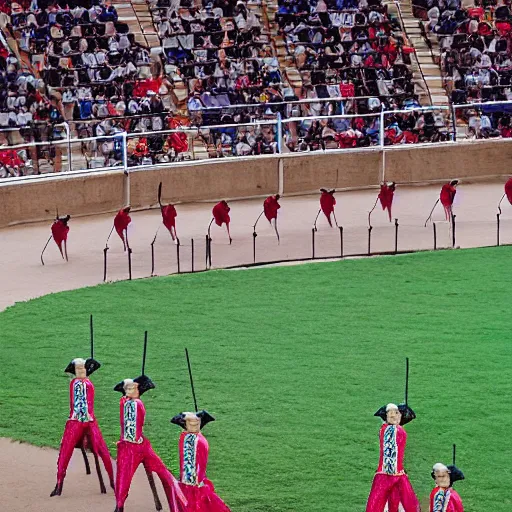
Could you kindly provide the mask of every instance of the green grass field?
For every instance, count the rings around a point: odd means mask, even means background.
[[[406,355],[411,359],[410,403],[419,418],[406,427],[409,434],[405,464],[418,497],[424,503],[432,487],[431,466],[440,460],[450,464],[452,443],[458,443],[458,464],[466,474],[466,481],[456,484],[468,512],[511,512],[510,490],[512,363],[510,276],[512,248],[454,251],[245,271],[223,271],[111,284],[48,296],[12,307],[0,314],[1,362],[0,435],[57,448],[68,412],[68,377],[62,372],[71,358],[88,356],[88,314],[95,317],[96,357],[104,365],[92,378],[96,388],[96,414],[110,448],[119,436],[118,413],[119,394],[111,389],[121,378],[139,376],[144,329],[149,331],[147,371],[158,387],[144,396],[148,414],[145,432],[170,468],[176,473],[178,428],[168,422],[174,414],[193,408],[183,347],[190,350],[199,404],[218,418],[204,429],[210,443],[209,476],[234,512],[363,511],[378,459],[378,432],[381,420],[372,416],[383,403],[403,401]]]

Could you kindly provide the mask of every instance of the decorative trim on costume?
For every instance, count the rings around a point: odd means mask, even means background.
[[[383,461],[382,468],[384,473],[390,475],[397,475],[398,453],[398,448],[396,438],[397,429],[395,425],[388,425],[385,430],[383,438]]]
[[[87,387],[85,381],[80,379],[76,379],[73,385],[73,413],[70,419],[82,422],[88,422],[89,420],[88,408],[87,399]]]
[[[124,421],[123,436],[123,440],[131,443],[135,443],[139,444],[142,442],[142,438],[140,439],[136,439],[137,413],[137,405],[135,401],[131,400],[127,400],[123,407],[123,417]]]
[[[450,490],[439,489],[436,493],[433,500],[433,512],[446,512],[447,510],[450,499]]]
[[[187,433],[184,438],[183,443],[183,466],[182,483],[189,485],[198,485],[197,478],[196,459],[197,437],[194,433]]]

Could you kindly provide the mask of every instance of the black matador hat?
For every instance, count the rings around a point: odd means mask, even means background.
[[[403,426],[415,419],[416,415],[412,409],[408,405],[404,404],[399,404],[398,409],[401,414],[401,418],[400,425]],[[384,421],[388,420],[387,419],[387,405],[380,408],[373,416],[380,417]]]
[[[138,384],[138,389],[140,397],[147,391],[156,387],[152,380],[146,375],[142,375],[132,380],[133,382]],[[114,387],[114,391],[120,392],[124,395],[126,394],[124,388],[126,381],[131,379],[125,379],[119,383]]]
[[[84,364],[86,371],[86,375],[89,376],[101,367],[101,365],[98,361],[93,358],[89,358],[85,360]],[[65,373],[71,373],[76,376],[75,365],[79,358],[72,360],[65,369]]]
[[[206,410],[203,410],[194,414],[201,420],[200,429],[201,429],[210,422],[215,420],[215,418],[209,414]],[[186,419],[186,414],[182,412],[171,419],[171,423],[175,424],[185,429],[186,428],[186,424],[185,417]]]

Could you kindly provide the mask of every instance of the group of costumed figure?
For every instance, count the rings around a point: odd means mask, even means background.
[[[170,512],[230,512],[229,508],[216,494],[213,484],[206,476],[209,448],[208,442],[200,431],[215,418],[204,410],[198,411],[196,402],[188,351],[186,353],[196,412],[182,412],[169,420],[183,429],[179,442],[179,454],[180,470],[179,479],[175,478],[154,450],[149,440],[143,433],[146,414],[146,408],[141,398],[144,393],[155,388],[155,383],[144,373],[147,344],[147,331],[145,335],[142,369],[140,377],[124,379],[113,388],[122,394],[120,401],[120,438],[117,444],[116,474],[115,478],[110,454],[94,414],[94,386],[89,377],[102,365],[94,359],[92,316],[91,317],[91,357],[85,359],[77,358],[72,360],[64,371],[74,376],[70,383],[70,412],[62,437],[57,464],[57,483],[50,496],[62,495],[67,468],[75,448],[81,449],[86,466],[86,473],[91,474],[86,449],[93,453],[101,494],[106,492],[98,456],[102,460],[115,496],[116,503],[115,512],[123,512],[134,474],[139,466],[143,465],[153,494],[156,510],[163,510],[152,474],[157,474],[163,486]]]
[[[366,512],[384,512],[387,506],[387,512],[421,512],[420,505],[404,468],[404,460],[407,436],[404,426],[416,418],[416,415],[408,404],[409,359],[406,359],[406,384],[405,403],[399,404],[390,403],[380,408],[374,415],[384,420],[379,433],[380,452],[378,465],[367,503]],[[434,464],[431,475],[435,482],[435,486],[430,495],[429,512],[464,512],[461,496],[453,489],[454,482],[465,479],[462,471],[455,466],[455,446],[454,444],[453,464],[447,466],[441,463]]]
[[[63,259],[68,260],[67,249],[67,243],[70,215],[59,217],[58,212],[56,218],[51,227],[51,234],[41,254],[41,261],[44,266],[43,254],[50,241],[54,240]],[[436,206],[440,202],[444,210],[446,221],[451,221],[453,217],[453,205],[459,180],[452,180],[442,186],[439,196],[426,221],[425,226],[431,219]],[[114,229],[122,241],[124,250],[131,251],[128,239],[128,228],[131,221],[130,212],[132,207],[126,206],[117,212],[114,218],[113,225],[107,240],[105,250],[108,250],[108,242]],[[334,197],[335,189],[328,190],[323,187],[320,191],[320,207],[314,222],[314,229],[317,230],[317,223],[319,215],[323,213],[330,227],[334,224],[339,227],[335,213],[336,198]],[[277,222],[278,218],[278,211],[281,207],[279,202],[280,194],[267,196],[263,203],[263,210],[258,217],[253,227],[253,237],[257,236],[256,227],[263,214],[274,229],[279,244],[280,239]],[[162,192],[162,182],[158,189],[158,201],[161,213],[163,225],[169,233],[174,242],[179,243],[176,227],[176,219],[178,215],[175,205],[171,204],[162,204],[161,196]],[[213,223],[220,227],[225,225],[230,245],[233,241],[230,232],[230,208],[226,200],[222,200],[215,205],[212,210],[212,218],[208,227],[208,239],[211,243],[211,227]],[[371,227],[371,215],[379,201],[383,211],[387,211],[389,221],[392,222],[392,207],[396,186],[395,182],[381,183],[377,198],[373,207],[368,214],[368,222]],[[505,191],[498,205],[498,209],[501,215],[501,203],[506,196],[512,206],[512,176],[505,184]],[[152,243],[155,243],[160,227],[159,225]]]

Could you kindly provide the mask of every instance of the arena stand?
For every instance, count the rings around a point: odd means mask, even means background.
[[[434,58],[442,70],[445,88],[453,104],[477,103],[477,107],[457,108],[455,114],[457,122],[457,133],[459,137],[487,138],[500,137],[507,138],[512,137],[512,130],[510,116],[511,110],[510,105],[497,105],[493,102],[508,101],[512,100],[511,67],[512,69],[510,37],[512,30],[512,17],[510,8],[506,3],[485,1],[481,2],[451,0],[445,3],[419,0],[414,0],[414,13],[420,20],[424,35],[432,49]]]

